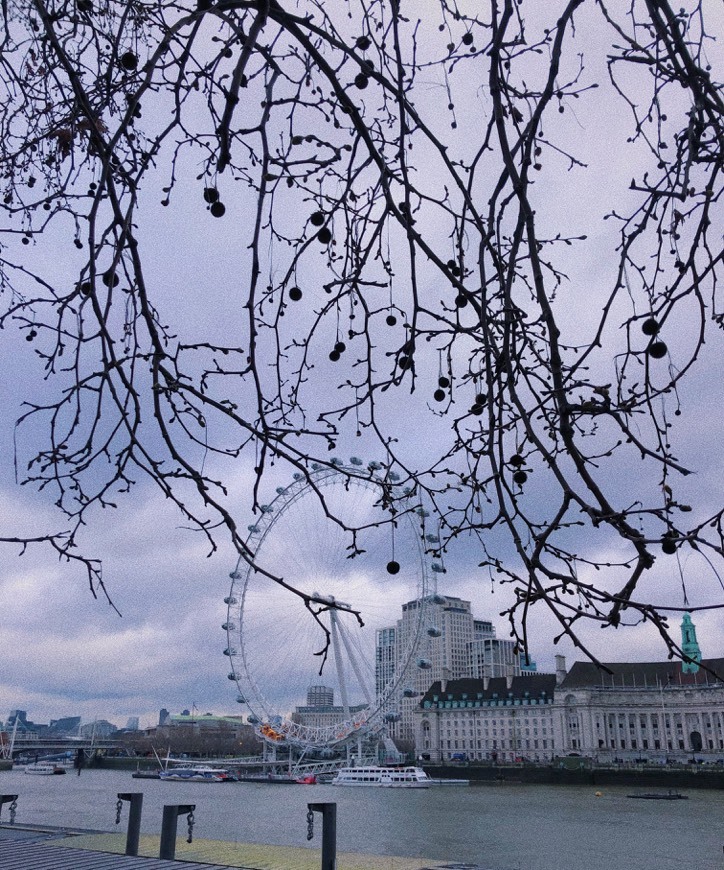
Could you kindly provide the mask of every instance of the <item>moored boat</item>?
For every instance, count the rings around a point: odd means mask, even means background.
[[[64,766],[48,762],[37,762],[26,765],[24,771],[26,774],[41,775],[62,775],[66,773]]]
[[[370,786],[396,788],[429,788],[432,781],[421,767],[388,767],[370,766],[368,767],[341,768],[330,784],[342,786]]]
[[[222,782],[235,781],[235,777],[233,777],[225,770],[204,765],[202,766],[187,766],[167,769],[159,772],[158,778],[165,781],[200,782]]]
[[[688,799],[688,796],[681,793],[670,790],[666,792],[638,793],[626,795],[628,798],[650,800],[665,800],[669,801],[678,800],[684,800]]]

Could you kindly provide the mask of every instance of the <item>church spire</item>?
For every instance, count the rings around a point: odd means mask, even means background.
[[[682,673],[697,673],[699,669],[699,663],[701,660],[701,652],[696,637],[696,629],[691,620],[690,614],[686,613],[683,617],[681,625],[682,642],[681,645],[682,653],[693,661],[688,662],[686,661],[682,662]]]

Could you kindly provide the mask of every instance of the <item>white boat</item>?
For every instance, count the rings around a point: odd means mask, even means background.
[[[159,772],[158,778],[162,780],[190,782],[224,782],[232,779],[226,770],[214,768],[204,764],[204,766],[187,766],[163,770]]]
[[[368,767],[341,768],[330,784],[344,786],[371,786],[397,788],[429,788],[432,781],[421,767],[388,767],[370,766]]]
[[[47,762],[35,762],[25,766],[24,772],[27,774],[42,775],[52,775],[65,774],[66,770],[60,765]]]

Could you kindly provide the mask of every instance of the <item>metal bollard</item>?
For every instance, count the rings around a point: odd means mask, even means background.
[[[0,794],[0,814],[1,814],[3,805],[6,803],[10,803],[9,813],[10,811],[10,825],[14,825],[16,810],[18,794]]]
[[[159,857],[162,859],[174,860],[175,858],[177,823],[179,815],[187,815],[191,817],[190,822],[190,830],[192,825],[193,813],[195,809],[195,805],[165,805],[163,811],[161,836]]]
[[[118,793],[117,796],[120,801],[126,801],[130,802],[125,854],[132,856],[138,856],[141,818],[143,798],[143,793],[139,792],[132,793]]]
[[[308,803],[308,810],[322,813],[322,845],[321,870],[336,870],[336,811],[337,807],[336,803],[330,802],[323,803]]]

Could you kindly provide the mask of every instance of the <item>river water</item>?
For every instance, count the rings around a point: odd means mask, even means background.
[[[133,779],[130,773],[93,770],[59,776],[30,776],[18,770],[0,773],[0,791],[19,794],[16,822],[115,831],[116,792],[144,792],[142,832],[159,834],[163,804],[196,803],[195,837],[221,840],[321,848],[320,829],[310,845],[306,839],[307,802],[337,802],[338,850],[472,863],[491,870],[699,870],[720,870],[724,865],[724,792],[689,790],[687,801],[647,801],[627,799],[626,795],[637,790],[630,787],[603,787],[599,798],[594,787],[499,785],[462,787],[442,786],[425,790],[399,790],[296,785],[180,783]],[[125,832],[128,809],[124,804],[121,828]],[[8,822],[6,806],[0,820]],[[179,819],[179,835],[185,821]]]

